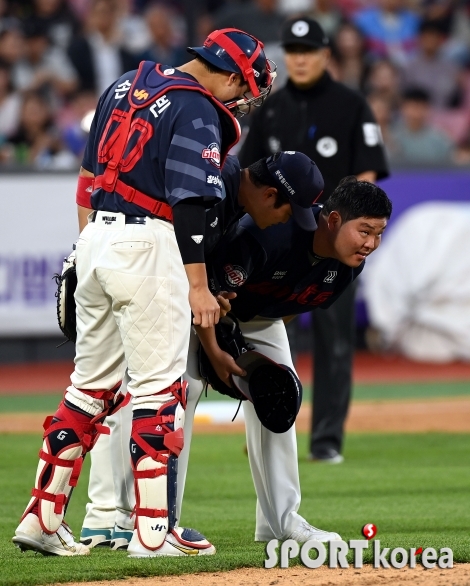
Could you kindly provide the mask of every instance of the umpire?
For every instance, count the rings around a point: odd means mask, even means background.
[[[330,56],[329,41],[319,24],[310,18],[302,17],[289,20],[283,26],[282,37],[288,80],[285,86],[268,98],[264,105],[254,113],[248,134],[239,156],[243,167],[279,150],[292,150],[304,152],[317,163],[325,182],[325,189],[316,202],[325,201],[344,176],[354,175],[361,180],[373,182],[389,175],[379,128],[365,100],[360,94],[333,80],[326,70]],[[354,317],[355,286],[350,286],[329,309],[313,313],[314,381],[312,428],[310,443],[310,455],[312,459],[332,463],[342,463],[343,429],[351,396],[355,322]]]

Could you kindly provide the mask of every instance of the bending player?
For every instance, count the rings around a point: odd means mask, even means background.
[[[318,227],[314,233],[300,230],[293,221],[261,232],[249,217],[245,217],[234,231],[223,239],[208,263],[209,275],[223,288],[237,292],[237,297],[231,301],[233,314],[242,321],[240,325],[246,340],[254,344],[257,350],[276,362],[294,369],[284,323],[282,318],[329,306],[362,271],[366,257],[378,247],[392,209],[390,200],[380,187],[348,177],[338,187],[322,207],[313,208]],[[324,541],[339,539],[339,534],[316,529],[297,513],[301,498],[298,468],[295,426],[283,434],[272,433],[261,425],[251,404],[247,401],[243,402],[249,460],[257,497],[255,541],[292,538],[301,543],[313,539]],[[180,516],[184,489],[184,474],[187,466],[194,413],[203,385],[198,369],[197,352],[199,341],[193,332],[185,377],[192,389],[184,427],[186,443],[179,460],[178,511]],[[198,328],[203,345],[219,377],[230,386],[231,374],[241,374],[232,357],[221,351],[216,342],[213,328],[204,331]],[[259,174],[280,170],[282,178],[289,178],[289,174],[284,172],[287,153],[273,156]],[[278,190],[287,188],[278,183]]]
[[[224,199],[206,212],[205,251],[207,255],[214,251],[223,234],[230,230],[244,214],[248,213],[260,230],[274,224],[287,222],[292,214],[306,229],[315,227],[314,219],[310,210],[312,201],[319,196],[323,188],[323,179],[316,165],[302,153],[296,153],[286,158],[286,172],[294,177],[291,192],[279,190],[276,178],[260,171],[260,164],[241,170],[236,157],[228,157],[222,173]],[[97,444],[98,450],[91,453],[91,466],[89,490],[90,501],[80,537],[81,541],[91,547],[111,545],[112,549],[125,549],[131,537],[134,523],[131,517],[134,501],[129,465],[123,455],[122,447],[130,419],[127,407],[108,420],[112,429],[111,443],[108,437],[102,436]],[[187,396],[192,397],[193,389],[190,384]],[[197,386],[195,401],[199,398],[199,386]]]
[[[123,75],[101,97],[95,114],[79,178],[77,198],[81,234],[77,244],[76,261],[78,283],[75,296],[77,308],[77,334],[75,368],[63,400],[55,414],[46,419],[44,439],[33,494],[12,540],[19,548],[64,556],[89,554],[87,547],[74,541],[62,518],[72,488],[77,483],[83,458],[106,428],[101,425],[106,416],[116,411],[124,400],[119,390],[127,365],[133,412],[131,456],[136,488],[136,530],[129,548],[132,557],[152,557],[160,555],[206,555],[215,553],[215,547],[196,531],[175,526],[175,494],[177,459],[182,448],[186,387],[181,378],[186,366],[192,310],[194,324],[209,328],[219,320],[219,305],[207,286],[203,247],[206,208],[222,198],[219,173],[229,150],[239,137],[239,125],[223,102],[261,102],[271,89],[272,75],[260,41],[234,28],[211,33],[204,46],[190,49],[197,59],[176,69],[142,61],[138,70]],[[248,90],[253,96],[247,100],[243,96]]]

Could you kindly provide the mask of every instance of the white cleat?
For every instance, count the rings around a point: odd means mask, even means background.
[[[75,542],[70,528],[64,522],[54,534],[46,534],[41,528],[38,517],[30,512],[21,522],[15,532],[15,537],[12,538],[13,543],[23,552],[27,550],[31,550],[46,555],[71,556],[84,555],[88,555],[90,552],[89,548],[82,544]]]
[[[305,521],[302,521],[300,525],[289,535],[288,539],[292,539],[300,543],[304,543],[310,540],[316,540],[322,542],[328,542],[337,540],[341,540],[340,535],[334,532],[329,532],[321,530],[311,525]]]
[[[150,550],[140,543],[136,529],[131,540],[128,547],[128,557],[135,558],[171,556],[189,556],[214,555],[217,549],[201,534],[194,529],[178,527],[172,530],[167,534],[163,543],[157,550]]]

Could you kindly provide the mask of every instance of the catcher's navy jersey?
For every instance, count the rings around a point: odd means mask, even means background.
[[[238,196],[240,184],[240,165],[236,156],[228,156],[223,167],[220,184],[222,189],[222,200],[217,202],[214,206],[206,211],[205,252],[207,254],[213,251],[216,245],[222,237],[244,214],[243,209],[238,203]]]
[[[212,272],[211,279],[211,287],[236,291],[237,297],[231,301],[232,311],[241,321],[248,321],[257,315],[271,318],[275,318],[307,312],[318,307],[327,308],[362,271],[364,263],[356,268],[351,268],[332,258],[319,259],[313,255],[313,243],[314,233],[304,231],[291,219],[287,224],[280,224],[264,230],[259,229],[248,215],[240,221],[238,226],[224,237],[209,261]]]
[[[212,101],[198,91],[168,88],[174,76],[174,85],[196,82],[191,76],[171,68],[152,64],[154,70],[145,78],[145,84],[139,82],[132,90],[133,99],[146,99],[161,83],[170,90],[134,113],[129,140],[122,157],[124,164],[119,175],[120,180],[151,197],[173,206],[184,199],[202,196],[211,200],[222,198],[221,179],[221,123],[218,110]],[[137,75],[137,70],[123,74],[100,98],[91,129],[82,165],[96,176],[103,174],[113,146],[113,133],[119,124],[116,112],[129,110],[128,93]],[[151,215],[146,210],[126,201],[118,194],[98,189],[92,195],[91,201],[93,209],[121,212],[130,215]]]

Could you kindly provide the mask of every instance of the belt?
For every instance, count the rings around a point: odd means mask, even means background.
[[[145,225],[146,223],[147,217],[145,216],[132,216],[126,215],[125,218],[125,224],[136,224]],[[95,211],[94,211],[91,218],[91,222],[95,222],[97,212]],[[109,212],[110,214],[116,212]]]

